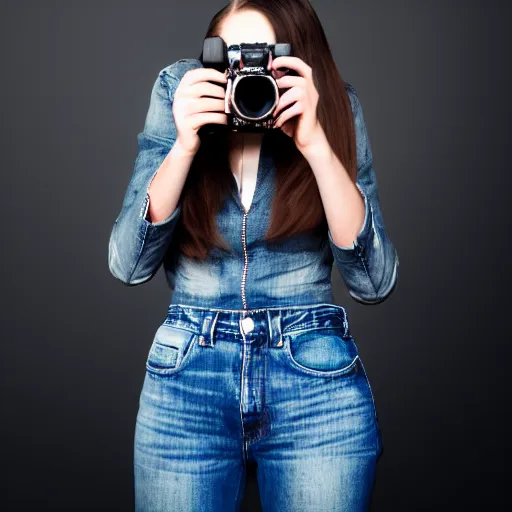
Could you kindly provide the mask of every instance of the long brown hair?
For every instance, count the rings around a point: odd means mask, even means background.
[[[291,43],[292,55],[298,57],[312,67],[315,86],[319,93],[317,117],[333,150],[355,183],[357,170],[356,145],[350,101],[345,89],[344,82],[336,67],[322,26],[309,0],[233,0],[218,12],[211,21],[205,37],[217,36],[222,21],[233,12],[248,9],[258,10],[267,17],[274,29],[277,42]],[[215,216],[220,210],[227,195],[236,184],[229,165],[227,136],[203,138],[191,166],[182,194],[182,211],[174,240],[178,242],[180,252],[190,258],[204,260],[212,248],[216,247],[230,251],[230,247],[218,231]],[[267,242],[310,230],[316,231],[326,229],[325,214],[315,178],[307,161],[297,149],[292,139],[278,129],[268,132],[270,150],[276,169],[275,193],[273,198],[269,229],[266,235]]]

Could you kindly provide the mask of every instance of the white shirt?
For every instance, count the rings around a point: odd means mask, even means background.
[[[254,166],[252,166],[247,169],[244,169],[242,179],[242,185],[241,201],[244,206],[246,210],[249,210],[255,190],[258,167],[250,168]],[[233,174],[237,183],[239,192],[240,192],[241,184],[239,178],[234,172]]]
[[[248,211],[252,203],[256,185],[259,161],[258,159],[255,165],[254,160],[250,165],[246,164],[241,171],[242,175],[241,184],[239,177],[233,172],[236,181],[238,186],[238,191],[242,190],[240,197],[242,203],[247,211]],[[246,134],[245,137],[262,137],[262,134],[252,135],[254,134]],[[260,154],[258,156],[260,159],[261,149],[261,143],[259,149]]]

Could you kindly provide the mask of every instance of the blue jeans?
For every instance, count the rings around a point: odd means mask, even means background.
[[[171,304],[164,322],[159,326],[149,351],[135,428],[134,457],[135,512],[226,512],[239,511],[246,480],[246,462],[255,462],[263,512],[367,511],[375,476],[376,463],[382,451],[382,441],[372,391],[354,339],[350,333],[346,311],[342,306],[322,303],[305,306],[240,310],[228,310]]]

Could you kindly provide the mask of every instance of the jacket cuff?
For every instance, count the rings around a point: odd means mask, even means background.
[[[148,219],[148,215],[150,199],[149,193],[146,191],[141,208],[141,212],[140,215],[142,219],[143,227],[144,228],[149,231],[158,231],[166,227],[170,224],[173,224],[173,221],[177,219],[181,212],[181,204],[179,203],[176,208],[168,217],[157,222],[152,222]]]

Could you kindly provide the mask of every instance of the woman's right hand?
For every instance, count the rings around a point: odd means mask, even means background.
[[[177,142],[184,151],[195,154],[200,147],[201,141],[198,132],[201,126],[211,123],[222,124],[227,124],[227,115],[225,111],[225,88],[220,85],[209,82],[212,81],[227,84],[227,79],[226,75],[212,68],[197,68],[186,71],[175,90],[172,111],[174,117],[177,133]]]

